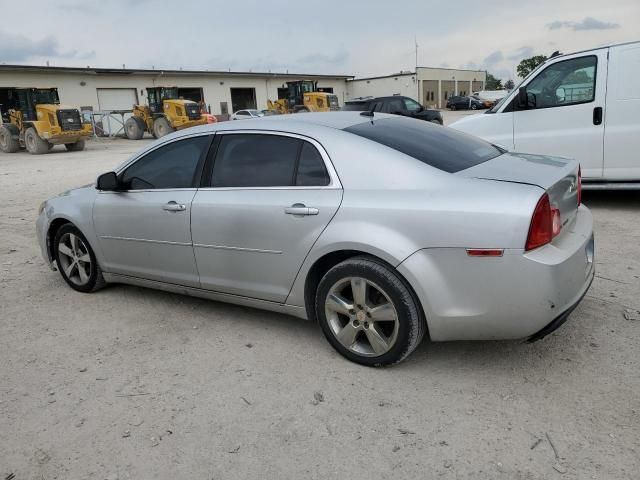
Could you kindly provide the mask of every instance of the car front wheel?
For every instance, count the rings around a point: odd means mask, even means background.
[[[365,256],[349,259],[335,266],[326,273],[319,284],[316,296],[316,314],[325,337],[337,351],[349,360],[368,366],[385,366],[397,363],[405,359],[419,344],[425,333],[426,325],[413,294],[402,278],[390,267],[378,260]]]
[[[65,224],[57,231],[54,240],[55,258],[60,274],[70,287],[77,291],[86,293],[95,291],[103,287],[105,283],[101,270],[98,264],[94,253],[84,235],[74,226],[70,224]]]

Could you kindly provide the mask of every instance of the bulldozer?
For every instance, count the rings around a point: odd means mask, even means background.
[[[323,112],[340,110],[338,99],[336,95],[329,93],[318,91],[317,81],[305,80],[286,82],[287,88],[286,96],[275,101],[267,100],[268,109],[277,111],[282,114],[291,113],[316,112]]]
[[[64,144],[68,151],[82,151],[85,146],[85,139],[91,136],[93,132],[91,124],[83,123],[78,109],[60,105],[57,88],[12,88],[7,91],[8,101],[0,113],[0,150],[6,153],[13,153],[24,147],[31,154],[46,154],[55,145]]]
[[[208,123],[206,116],[202,115],[200,105],[196,102],[179,98],[178,87],[146,87],[148,105],[133,105],[133,115],[125,121],[125,132],[128,139],[137,140],[142,138],[145,131],[151,133],[155,138],[159,138],[174,131]]]

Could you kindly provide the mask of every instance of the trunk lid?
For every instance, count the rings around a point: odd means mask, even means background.
[[[578,207],[578,176],[579,162],[569,159],[539,155],[514,153],[506,153],[495,158],[454,174],[465,177],[525,184],[538,186],[546,191],[549,196],[552,208],[558,208],[560,212],[561,223],[563,227],[575,217]]]

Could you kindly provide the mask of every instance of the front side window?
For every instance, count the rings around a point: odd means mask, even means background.
[[[397,99],[391,99],[385,102],[382,110],[384,114],[385,113],[395,113],[404,111],[404,105],[401,99]]]
[[[586,56],[558,62],[550,65],[537,75],[526,87],[529,109],[549,108],[590,102],[594,100],[595,91],[597,56]]]
[[[326,171],[323,160],[316,148],[308,142],[295,138],[277,135],[253,134],[228,134],[221,137],[214,163],[211,186],[216,187],[244,187],[249,188],[299,186],[324,186],[329,184],[329,177]]]
[[[195,187],[199,164],[210,141],[210,136],[199,136],[169,143],[145,155],[125,170],[121,176],[121,180],[126,190],[174,189]]]
[[[422,108],[420,104],[413,100],[409,98],[405,98],[403,99],[406,109],[411,112],[417,112],[421,110],[422,110]]]

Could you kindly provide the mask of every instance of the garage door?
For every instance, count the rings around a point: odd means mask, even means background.
[[[99,111],[128,110],[132,110],[134,104],[138,103],[137,92],[135,88],[97,88],[98,107]],[[105,135],[123,134],[123,116],[119,114],[113,114],[111,115],[102,117],[102,127]],[[124,115],[124,121],[132,115],[128,113]]]

